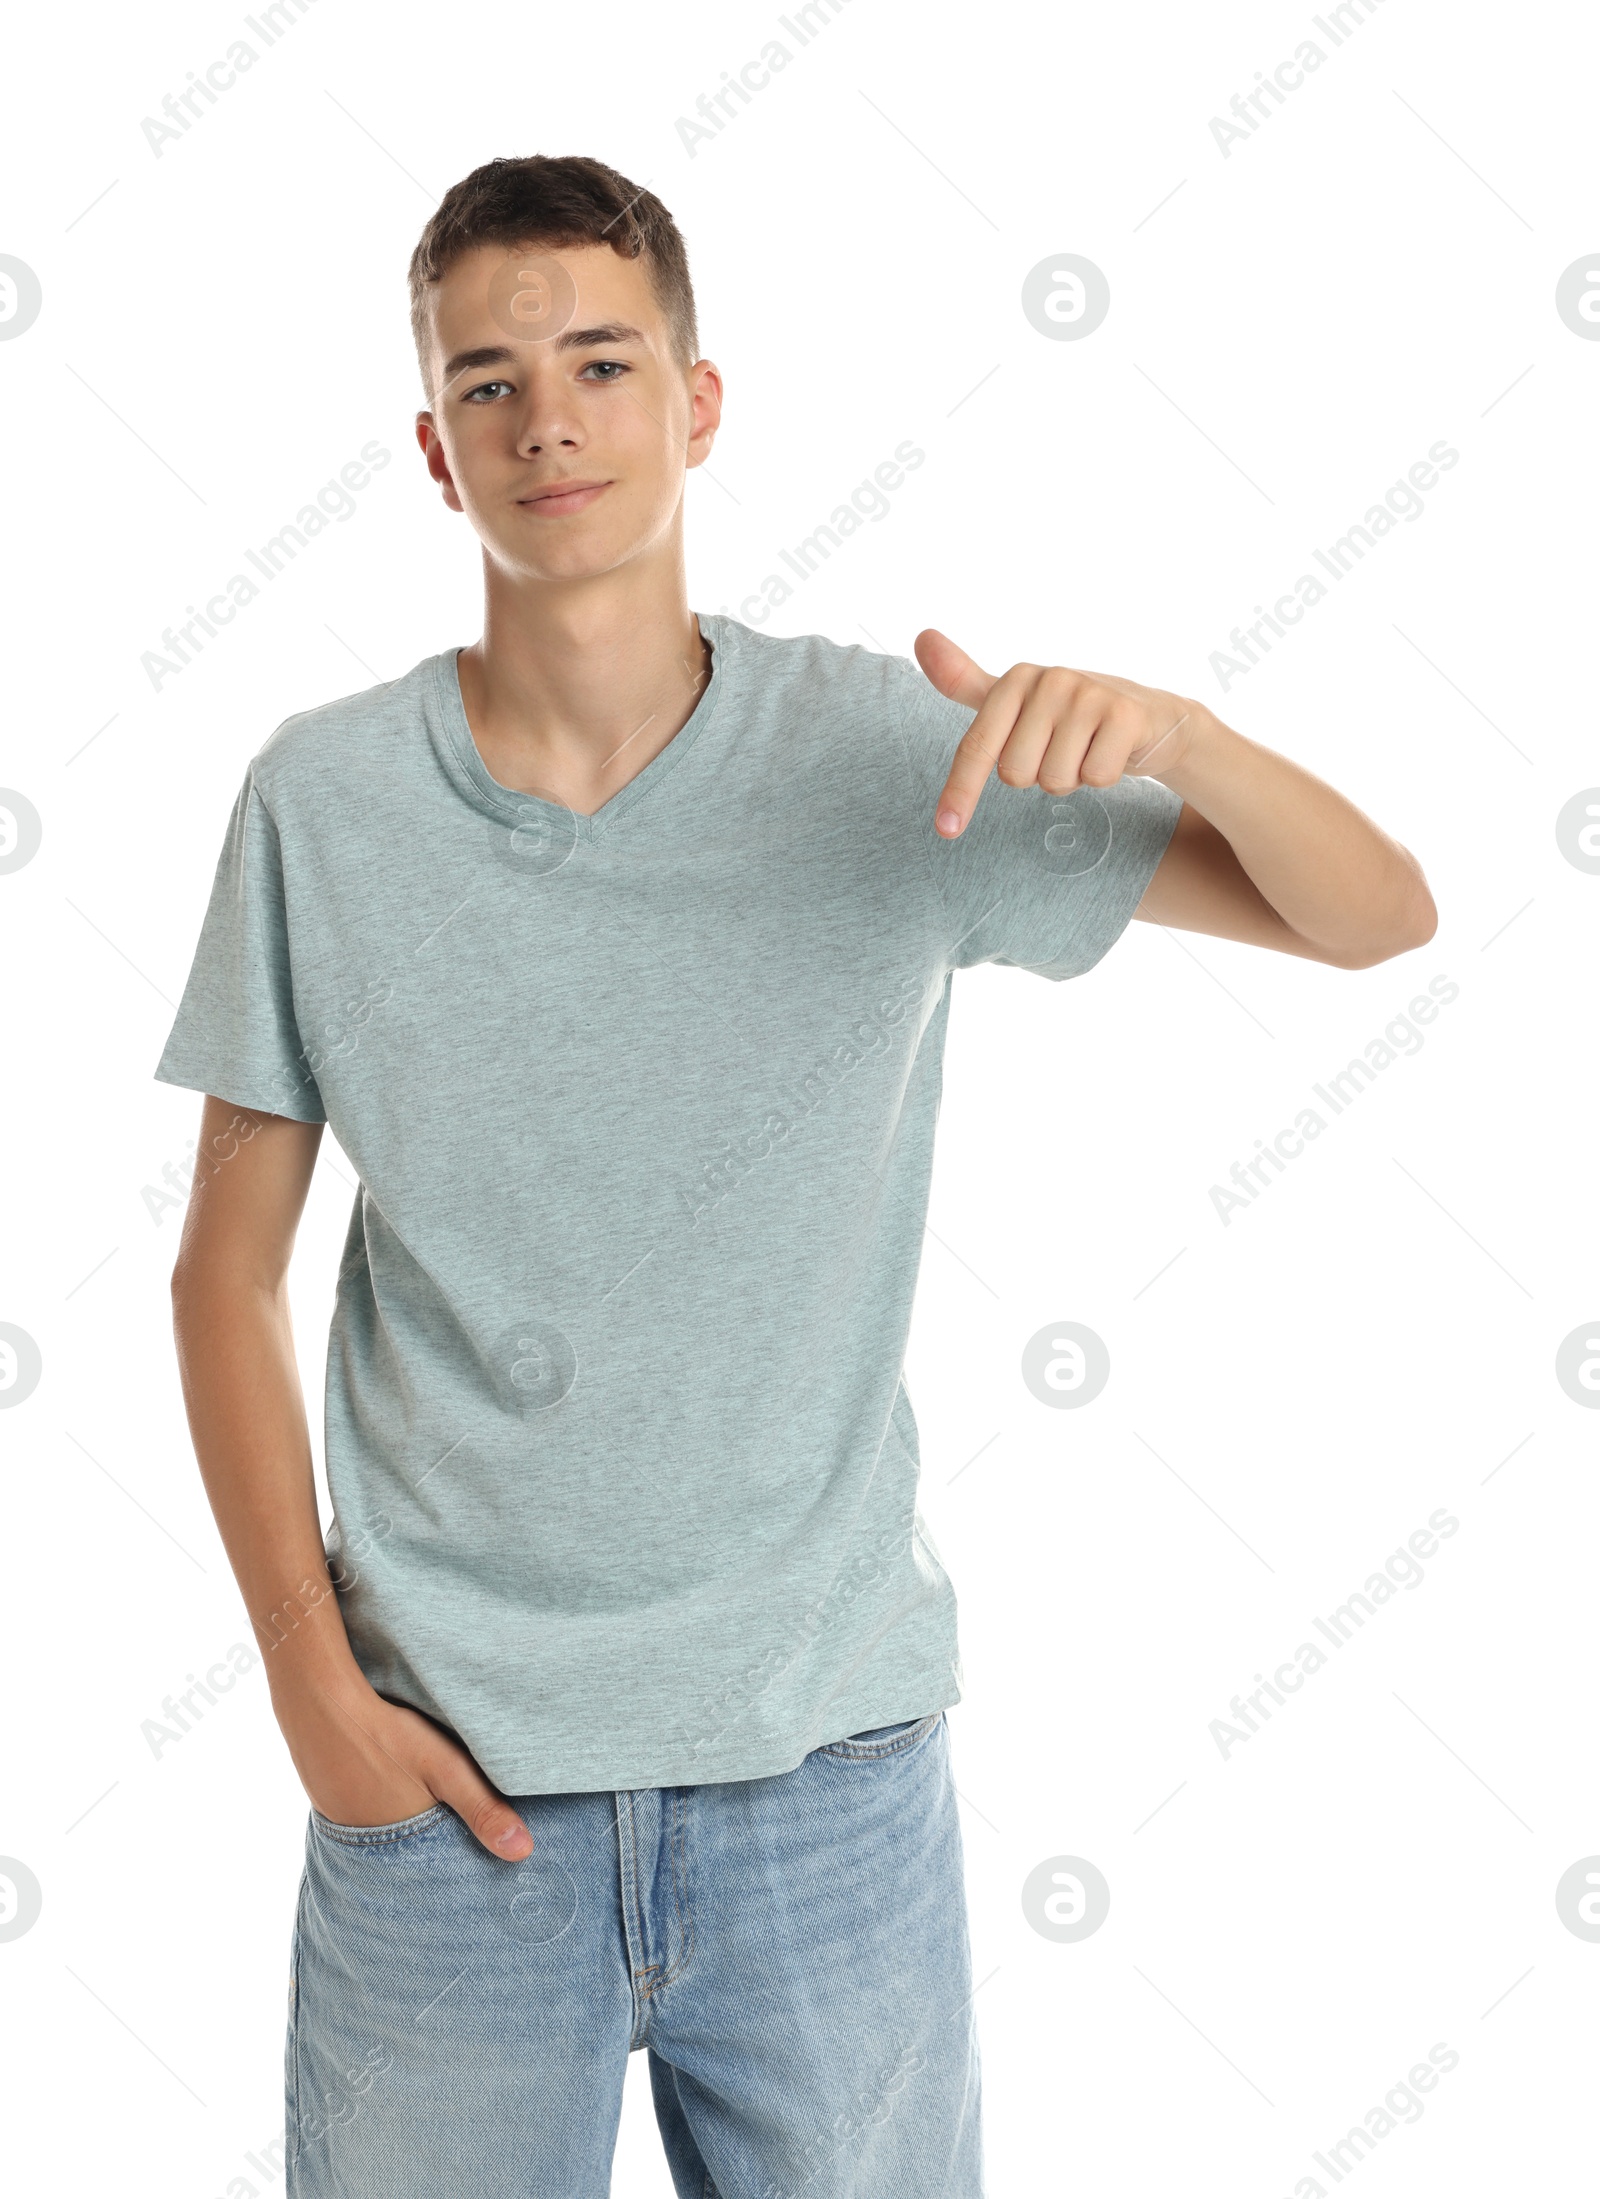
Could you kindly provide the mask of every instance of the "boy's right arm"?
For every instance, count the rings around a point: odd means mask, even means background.
[[[338,1824],[375,1825],[398,1822],[444,1800],[490,1852],[516,1862],[533,1849],[527,1829],[457,1741],[427,1717],[377,1695],[354,1660],[327,1565],[319,1521],[307,1419],[294,1351],[287,1284],[290,1255],[314,1168],[322,1127],[205,1098],[197,1164],[172,1283],[174,1330],[191,1434],[209,1499],[265,1663],[274,1711],[313,1806]]]

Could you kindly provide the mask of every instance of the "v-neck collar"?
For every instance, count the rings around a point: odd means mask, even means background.
[[[731,622],[719,614],[695,613],[698,628],[713,652],[711,673],[687,721],[648,764],[593,813],[579,813],[545,797],[507,787],[491,776],[473,738],[460,687],[456,648],[441,653],[431,661],[444,736],[443,757],[461,791],[494,818],[525,818],[530,808],[575,824],[577,840],[593,842],[636,802],[660,783],[713,719],[727,683],[727,658],[732,637]]]

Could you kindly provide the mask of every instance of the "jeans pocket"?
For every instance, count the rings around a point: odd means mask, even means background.
[[[449,1806],[441,1802],[411,1818],[393,1823],[368,1826],[344,1825],[331,1820],[313,1807],[310,1814],[313,1827],[324,1838],[349,1846],[376,1846],[390,1844],[413,1837],[434,1827],[450,1814]]]
[[[918,1745],[932,1733],[944,1717],[944,1711],[940,1709],[921,1718],[861,1733],[820,1747],[815,1754],[845,1761],[867,1762],[902,1754]]]

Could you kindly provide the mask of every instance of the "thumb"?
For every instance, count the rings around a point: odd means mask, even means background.
[[[913,646],[917,661],[933,686],[950,699],[974,710],[980,705],[995,683],[995,676],[986,672],[955,642],[938,630],[930,627],[916,636]]]
[[[533,1850],[534,1842],[523,1821],[506,1800],[488,1782],[465,1751],[453,1751],[429,1768],[429,1783],[438,1798],[456,1812],[480,1843],[501,1861],[523,1861]]]

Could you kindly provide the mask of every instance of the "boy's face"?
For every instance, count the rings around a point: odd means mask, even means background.
[[[686,470],[708,456],[720,416],[721,378],[709,361],[685,369],[673,356],[666,323],[642,260],[627,260],[606,246],[532,247],[519,253],[499,245],[480,248],[453,265],[434,289],[428,374],[433,402],[417,416],[418,441],[449,508],[465,513],[489,556],[509,574],[535,581],[583,580],[614,570],[647,552],[675,527]],[[515,333],[522,324],[537,328],[542,317],[552,331],[535,342]]]

